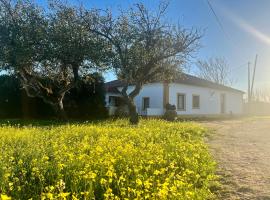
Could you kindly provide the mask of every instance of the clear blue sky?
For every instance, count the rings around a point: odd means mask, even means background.
[[[167,13],[167,19],[172,23],[179,23],[185,27],[190,28],[194,27],[199,29],[204,30],[204,36],[201,41],[202,48],[194,55],[194,59],[189,62],[190,67],[189,72],[193,73],[195,68],[194,64],[197,59],[205,59],[213,56],[224,57],[228,62],[233,73],[233,77],[237,82],[232,86],[246,91],[247,85],[247,62],[250,61],[253,65],[256,53],[258,54],[258,59],[257,66],[258,68],[255,80],[255,87],[263,87],[270,88],[270,4],[270,0],[209,0],[221,23],[224,30],[224,32],[215,18],[208,5],[206,0],[171,0]],[[109,8],[116,14],[120,7],[125,8],[137,2],[143,2],[149,8],[154,10],[160,1],[156,0],[91,0],[80,1],[74,0],[69,0],[73,4],[83,3],[86,7]],[[110,72],[105,76],[107,81],[115,78]],[[36,0],[41,4],[46,5],[46,0]]]

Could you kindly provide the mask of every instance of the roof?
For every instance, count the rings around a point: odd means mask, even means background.
[[[106,92],[113,93],[120,93],[118,89],[116,88],[119,87],[120,87],[124,85],[124,82],[120,80],[115,80],[105,83],[105,86]]]
[[[179,83],[188,85],[192,85],[209,88],[221,90],[237,92],[244,93],[246,93],[242,91],[231,87],[230,87],[216,83],[194,76],[188,74],[182,73],[181,76],[176,80],[172,82],[177,83]]]
[[[173,81],[171,82],[174,83],[178,83],[188,85],[190,85],[202,87],[214,89],[228,91],[242,93],[246,93],[242,91],[234,88],[219,84],[194,76],[188,74],[182,73],[181,76]],[[124,84],[124,82],[120,80],[116,80],[112,81],[105,83],[105,87],[107,92],[115,93],[119,93],[119,91],[117,89],[117,87],[122,87]]]

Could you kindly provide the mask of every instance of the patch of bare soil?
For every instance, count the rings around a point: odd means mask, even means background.
[[[218,172],[221,176],[222,190],[219,195],[220,199],[225,200],[229,199],[232,200],[240,199],[247,200],[270,200],[270,118],[256,118],[252,119],[233,120],[223,121],[202,122],[204,123],[202,124],[211,129],[215,130],[215,134],[210,137],[208,141],[211,150],[218,163]]]

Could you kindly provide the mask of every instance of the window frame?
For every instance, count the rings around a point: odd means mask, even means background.
[[[186,111],[186,94],[184,93],[177,93],[177,110],[180,111]],[[183,104],[183,108],[179,108],[179,96],[183,96],[183,102],[184,100]]]
[[[150,108],[150,97],[142,97],[142,111],[146,111],[147,109],[148,108]],[[145,107],[145,103],[144,103],[146,98],[147,100],[148,98],[148,107],[146,109]]]
[[[115,100],[114,97],[116,96],[109,96],[108,102],[109,104],[107,105],[112,106],[116,106],[112,104],[115,104]]]
[[[109,102],[108,100],[109,106],[115,107],[119,107],[121,104],[121,97],[120,96],[116,96],[110,95],[109,98]],[[113,105],[112,103],[113,100]]]
[[[200,95],[194,94],[192,96],[192,109],[200,109]],[[199,98],[198,101],[199,99],[198,103],[198,107],[195,107],[194,104],[194,97],[198,97]]]

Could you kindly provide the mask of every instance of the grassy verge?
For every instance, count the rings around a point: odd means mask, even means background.
[[[215,180],[215,163],[210,155],[207,147],[202,140],[206,130],[199,125],[191,123],[171,123],[160,120],[142,120],[139,126],[130,126],[126,120],[118,120],[116,121],[109,121],[51,126],[27,126],[1,125],[0,130],[0,192],[2,199],[9,197],[16,199],[125,199],[193,199],[209,199],[215,197],[210,189]]]

